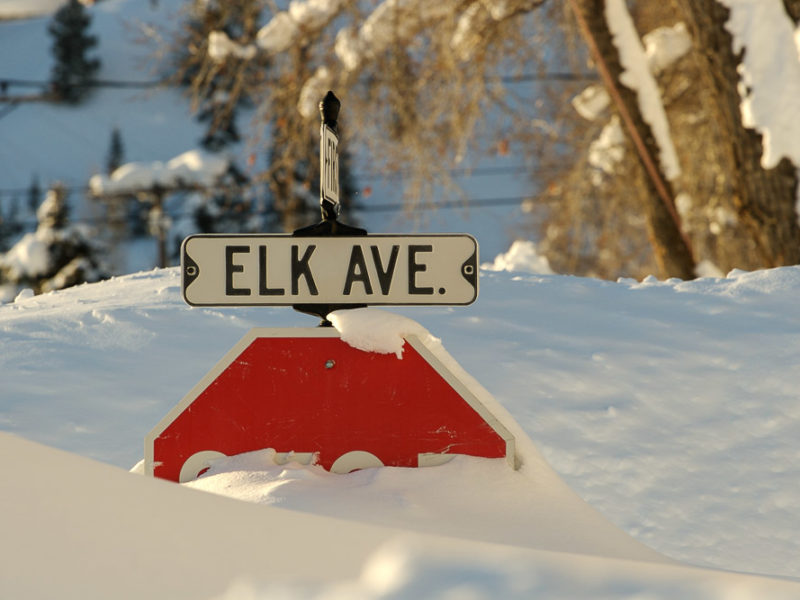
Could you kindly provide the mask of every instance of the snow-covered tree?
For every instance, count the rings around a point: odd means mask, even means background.
[[[310,50],[301,44],[294,48],[287,59],[292,65],[288,72],[273,71],[271,57],[248,47],[238,53],[226,40],[235,39],[255,42],[264,3],[257,0],[237,0],[233,2],[192,2],[172,52],[172,60],[177,69],[175,79],[192,89],[199,119],[210,125],[202,140],[203,147],[212,150],[219,150],[232,142],[240,141],[236,124],[237,108],[254,105],[263,95],[265,83],[282,100],[272,104],[270,112],[263,115],[265,123],[257,126],[258,136],[266,143],[267,166],[260,178],[267,184],[270,220],[264,226],[269,230],[290,231],[318,220],[319,150],[318,125],[308,127],[308,121],[296,112],[291,95],[298,81],[313,74],[308,65]],[[340,177],[342,182],[352,183],[352,175],[348,172],[349,156],[340,161]],[[349,188],[342,187],[343,206],[347,204]],[[207,223],[209,214],[200,211],[200,220]],[[291,96],[281,97],[285,90]]]
[[[656,272],[663,276],[693,277],[702,262],[724,269],[800,263],[800,233],[795,212],[798,158],[786,156],[772,160],[771,141],[793,135],[790,120],[766,128],[747,107],[753,105],[754,76],[745,63],[766,46],[777,54],[760,64],[781,65],[788,81],[780,114],[797,115],[797,50],[792,38],[797,0],[711,0],[662,3],[619,0],[568,0],[560,4],[543,0],[378,0],[371,2],[296,0],[286,5],[267,2],[259,30],[238,36],[221,29],[209,33],[199,74],[231,68],[244,72],[256,60],[270,61],[269,77],[242,81],[236,91],[260,100],[260,114],[292,143],[317,122],[317,104],[329,88],[342,98],[349,134],[365,144],[375,170],[403,173],[404,192],[410,210],[450,187],[452,169],[468,166],[469,154],[499,147],[528,161],[536,173],[531,198],[525,205],[540,232],[538,240],[556,270],[612,277]],[[600,117],[584,122],[568,101],[583,90],[579,77],[593,70],[599,83],[593,91],[605,108],[593,109]],[[554,71],[572,71],[572,81],[557,87],[541,84],[522,92],[517,83]],[[647,58],[662,44],[683,46],[682,53],[662,63]],[[761,27],[772,31],[743,52],[746,35]],[[197,93],[210,87],[202,75],[190,78]]]
[[[138,162],[126,163],[109,175],[95,174],[89,181],[90,194],[96,199],[104,201],[110,209],[123,198],[136,198],[147,214],[148,233],[157,240],[158,266],[166,266],[177,257],[177,249],[184,236],[200,231],[236,233],[257,231],[256,202],[247,186],[248,178],[234,165],[229,157],[196,149],[181,154],[166,162],[156,161],[148,163]]]
[[[170,51],[169,77],[181,85],[190,87],[198,120],[206,124],[207,129],[200,142],[206,150],[218,151],[241,139],[237,124],[238,108],[253,105],[251,95],[255,82],[261,80],[268,63],[267,59],[250,56],[253,60],[238,63],[220,64],[206,60],[213,48],[208,40],[209,34],[215,31],[222,31],[231,36],[252,38],[256,33],[263,4],[260,0],[193,0],[188,3],[178,32]]]
[[[0,284],[8,296],[9,287],[18,290],[30,288],[39,293],[65,288],[81,283],[98,281],[108,276],[100,255],[102,251],[95,245],[93,232],[84,224],[70,224],[68,218],[67,192],[62,185],[53,185],[37,211],[38,226],[35,232],[27,233],[5,254],[0,257]]]
[[[38,176],[34,175],[31,180],[31,183],[28,189],[27,198],[27,205],[30,212],[34,214],[42,199],[42,191]]]
[[[19,219],[20,215],[20,205],[19,198],[12,195],[7,203],[0,203],[0,253],[5,252],[14,238],[23,230],[23,226]]]
[[[97,38],[89,33],[92,18],[79,0],[68,0],[54,15],[48,29],[52,39],[52,53],[55,60],[50,77],[52,92],[56,100],[75,104],[85,98],[100,66],[100,59],[88,55],[97,42]]]
[[[689,279],[696,274],[721,274],[733,268],[750,269],[800,263],[800,230],[795,210],[799,157],[771,158],[773,141],[792,136],[791,115],[800,110],[796,89],[800,89],[800,67],[792,39],[793,22],[778,2],[683,1],[670,3],[626,2],[619,0],[569,0],[581,40],[585,40],[602,80],[575,97],[573,118],[586,118],[586,140],[567,176],[559,179],[550,219],[541,226],[542,250],[549,253],[556,270],[565,269],[572,256],[590,266],[583,272],[608,277],[652,272]],[[772,128],[771,139],[758,134],[769,123],[757,123],[749,106],[757,106],[759,98],[749,86],[748,56],[761,63],[762,91],[790,122]],[[770,61],[780,66],[782,83],[779,88],[764,81]],[[752,47],[741,52],[745,37],[733,37],[744,18]],[[761,54],[766,47],[775,55],[770,59]]]

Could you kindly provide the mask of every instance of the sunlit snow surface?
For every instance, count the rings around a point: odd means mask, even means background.
[[[690,281],[609,282],[565,276],[482,272],[480,299],[471,307],[391,309],[423,326],[513,416],[550,465],[579,496],[634,538],[672,559],[731,570],[799,577],[800,535],[800,396],[797,369],[800,356],[799,267],[785,268]],[[0,306],[0,426],[1,430],[128,469],[142,457],[143,437],[252,326],[314,326],[313,319],[287,309],[192,309],[180,301],[178,269],[131,275]],[[499,494],[495,505],[473,527],[487,529],[519,511],[517,490],[496,488],[497,471],[462,460],[419,473],[363,472],[337,478],[307,468],[241,469],[220,465],[219,481],[232,482],[225,493],[301,511],[313,510],[352,520],[360,511],[367,522],[401,525],[403,516],[439,497],[455,533],[483,496]],[[474,498],[464,499],[465,513],[459,512],[452,490],[436,488],[436,479],[445,482],[461,473],[481,473]],[[596,597],[628,597],[599,585]],[[424,513],[409,521],[409,529],[425,529]],[[1,484],[3,497],[10,493],[7,479]]]

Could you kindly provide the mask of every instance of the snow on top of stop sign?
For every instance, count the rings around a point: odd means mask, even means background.
[[[370,308],[336,310],[329,314],[327,318],[341,335],[341,339],[353,347],[364,351],[390,354],[394,354],[401,360],[406,336],[414,335],[424,342],[431,342],[439,344],[440,340],[431,335],[424,327],[412,319],[380,309]]]

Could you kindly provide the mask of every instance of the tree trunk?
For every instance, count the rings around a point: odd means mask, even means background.
[[[610,76],[609,80],[603,79],[611,97],[619,104],[615,108],[622,118],[622,122],[631,125],[625,129],[636,147],[638,136],[643,143],[638,154],[640,161],[649,174],[647,178],[647,194],[642,197],[643,207],[647,220],[650,240],[662,277],[695,278],[695,265],[691,250],[674,217],[673,193],[670,185],[653,161],[658,154],[658,149],[649,126],[642,117],[635,92],[621,85],[619,79],[622,69],[617,51],[605,19],[605,0],[572,0],[573,7],[578,11],[579,24],[582,19],[587,27],[581,29],[601,73],[604,64]],[[630,116],[627,120],[625,112]]]
[[[738,66],[742,57],[733,53],[731,36],[724,26],[729,16],[729,10],[714,0],[678,0],[686,17],[690,33],[695,41],[705,64],[703,70],[713,93],[708,96],[713,104],[709,109],[722,134],[723,143],[728,144],[727,152],[731,166],[732,203],[744,228],[752,238],[758,253],[756,264],[767,267],[800,263],[800,227],[795,206],[798,181],[796,168],[785,158],[774,169],[766,170],[761,166],[762,146],[761,134],[744,127],[741,121]],[[785,0],[785,6],[797,8],[797,0]]]
[[[800,22],[800,0],[782,0],[787,13],[791,19],[792,19],[796,27]]]

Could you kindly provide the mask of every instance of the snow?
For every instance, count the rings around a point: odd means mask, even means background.
[[[585,119],[591,121],[597,119],[602,112],[606,110],[610,103],[610,99],[606,90],[603,86],[597,85],[590,85],[572,99],[572,104],[576,111]]]
[[[398,359],[402,359],[404,338],[410,335],[415,335],[424,340],[431,338],[435,340],[426,329],[414,321],[405,317],[384,310],[373,308],[359,308],[361,309],[340,310],[330,313],[327,318],[341,335],[341,339],[353,347],[364,351],[391,354],[395,354]]]
[[[733,37],[734,53],[746,48],[740,70],[743,85],[741,89],[742,98],[741,109],[743,125],[753,127],[763,135],[762,166],[767,169],[775,167],[784,156],[796,165],[800,165],[800,121],[797,117],[800,112],[800,58],[797,41],[799,31],[787,16],[782,0],[720,0],[731,12],[726,27]]]
[[[260,48],[271,54],[276,54],[284,51],[290,47],[299,34],[299,29],[290,15],[286,12],[279,12],[264,26],[257,32],[257,43]]]
[[[96,195],[129,193],[159,187],[168,189],[179,185],[194,186],[209,186],[225,174],[230,164],[226,157],[196,149],[181,154],[164,163],[160,161],[154,161],[150,163],[128,163],[121,166],[108,176],[98,174],[89,178],[89,187],[92,193]]]
[[[681,172],[676,150],[672,141],[668,122],[658,86],[648,65],[648,59],[624,0],[608,0],[605,4],[605,18],[618,51],[623,72],[620,76],[620,82],[636,92],[640,111],[644,120],[649,124],[659,149],[659,161],[665,177],[671,181],[677,179]]]
[[[256,48],[252,45],[248,45],[244,46],[233,41],[229,38],[225,32],[219,31],[209,33],[208,46],[208,54],[211,59],[217,61],[223,61],[227,56],[231,55],[244,60],[248,60],[254,58],[256,54]]]
[[[16,279],[21,277],[28,276],[34,277],[46,273],[50,267],[49,247],[47,240],[43,238],[43,234],[50,234],[49,230],[41,232],[26,233],[8,252],[0,256],[0,265],[5,266],[10,270],[12,277]]]
[[[292,0],[288,6],[288,10],[279,11],[257,32],[255,45],[251,44],[244,46],[230,40],[224,32],[218,31],[209,34],[209,50],[213,59],[221,61],[231,54],[243,59],[249,59],[255,56],[258,48],[270,55],[277,54],[291,47],[304,34],[323,27],[340,11],[342,4],[341,0]]]
[[[288,12],[294,21],[304,28],[315,29],[323,27],[341,8],[343,3],[342,0],[292,0],[289,4]]]
[[[797,360],[800,355],[800,267],[723,274],[704,264],[706,277],[695,281],[623,280],[611,282],[548,274],[533,245],[519,243],[482,268],[480,298],[470,307],[338,311],[330,316],[345,340],[359,348],[402,356],[401,336],[412,334],[448,349],[450,368],[512,427],[523,462],[517,472],[501,461],[459,457],[444,465],[419,469],[379,468],[338,475],[263,451],[217,460],[203,478],[178,486],[125,472],[142,458],[143,437],[251,327],[311,326],[310,318],[285,308],[194,309],[182,304],[178,269],[154,270],[38,296],[24,290],[0,309],[0,454],[5,460],[0,496],[4,543],[0,544],[0,596],[12,598],[414,598],[781,599],[800,598],[800,523],[800,461]],[[215,171],[203,156],[184,152],[201,136],[185,101],[175,91],[98,90],[82,110],[29,103],[2,120],[0,174],[8,186],[25,188],[33,165],[44,175],[81,186],[102,161],[113,125],[123,130],[130,179],[151,184],[172,169],[184,178]],[[771,162],[800,138],[791,119],[796,114],[798,38],[773,11],[777,2],[725,0],[733,12],[728,26],[754,63],[745,63],[752,89],[743,110],[764,132]],[[106,1],[91,9],[100,39],[104,79],[151,78],[133,67],[145,58],[128,29],[136,20],[169,21],[170,2]],[[9,56],[3,76],[47,79],[46,19],[2,23],[0,55]],[[395,10],[440,12],[449,4],[387,1],[379,3],[367,30],[351,31],[336,52],[347,70],[384,40]],[[620,54],[636,55],[636,79],[664,48],[680,48],[680,37],[662,32],[641,44],[621,43]],[[469,230],[499,246],[483,211],[474,219],[431,217],[430,229]],[[300,33],[267,23],[256,42],[263,51],[276,52]],[[303,13],[320,15],[326,2],[294,2],[271,23]],[[331,74],[323,73],[305,99],[313,112]],[[25,269],[38,263],[35,238],[23,238]],[[774,40],[755,30],[766,23],[778,28]],[[776,105],[762,113],[770,93]]]
[[[480,267],[490,271],[507,271],[511,272],[516,271],[529,273],[548,274],[554,274],[547,259],[538,253],[535,243],[528,240],[515,240],[507,252],[496,256],[493,263],[486,263]]]
[[[502,461],[459,457],[444,465],[419,469],[371,469],[340,476],[290,461],[278,466],[269,450],[218,460],[203,478],[182,487],[123,472],[142,459],[143,437],[251,326],[313,326],[310,318],[286,308],[192,309],[180,301],[178,269],[157,270],[0,304],[0,444],[6,461],[0,495],[0,514],[8,515],[6,539],[31,540],[29,545],[0,545],[0,590],[11,597],[278,597],[416,598],[469,593],[475,597],[710,598],[796,598],[797,582],[739,576],[734,571],[797,579],[800,534],[794,508],[800,504],[796,368],[800,347],[796,300],[800,287],[800,266],[690,281],[607,281],[529,273],[520,260],[515,272],[482,270],[480,298],[470,307],[368,310],[338,319],[342,333],[390,352],[401,331],[438,337],[471,389],[484,393],[503,419],[511,419],[523,463],[517,472]],[[40,578],[30,573],[57,561],[57,578]],[[336,567],[314,558],[330,550],[335,543]]]
[[[641,37],[645,48],[645,53],[650,71],[656,75],[664,71],[689,52],[692,45],[692,40],[688,33],[685,23],[679,22],[671,27],[659,27]]]
[[[599,136],[591,142],[589,148],[588,161],[591,166],[607,174],[614,174],[617,165],[625,158],[625,135],[622,129],[618,115],[612,115],[611,119],[603,128]],[[597,177],[597,173],[592,173],[593,180]]]

